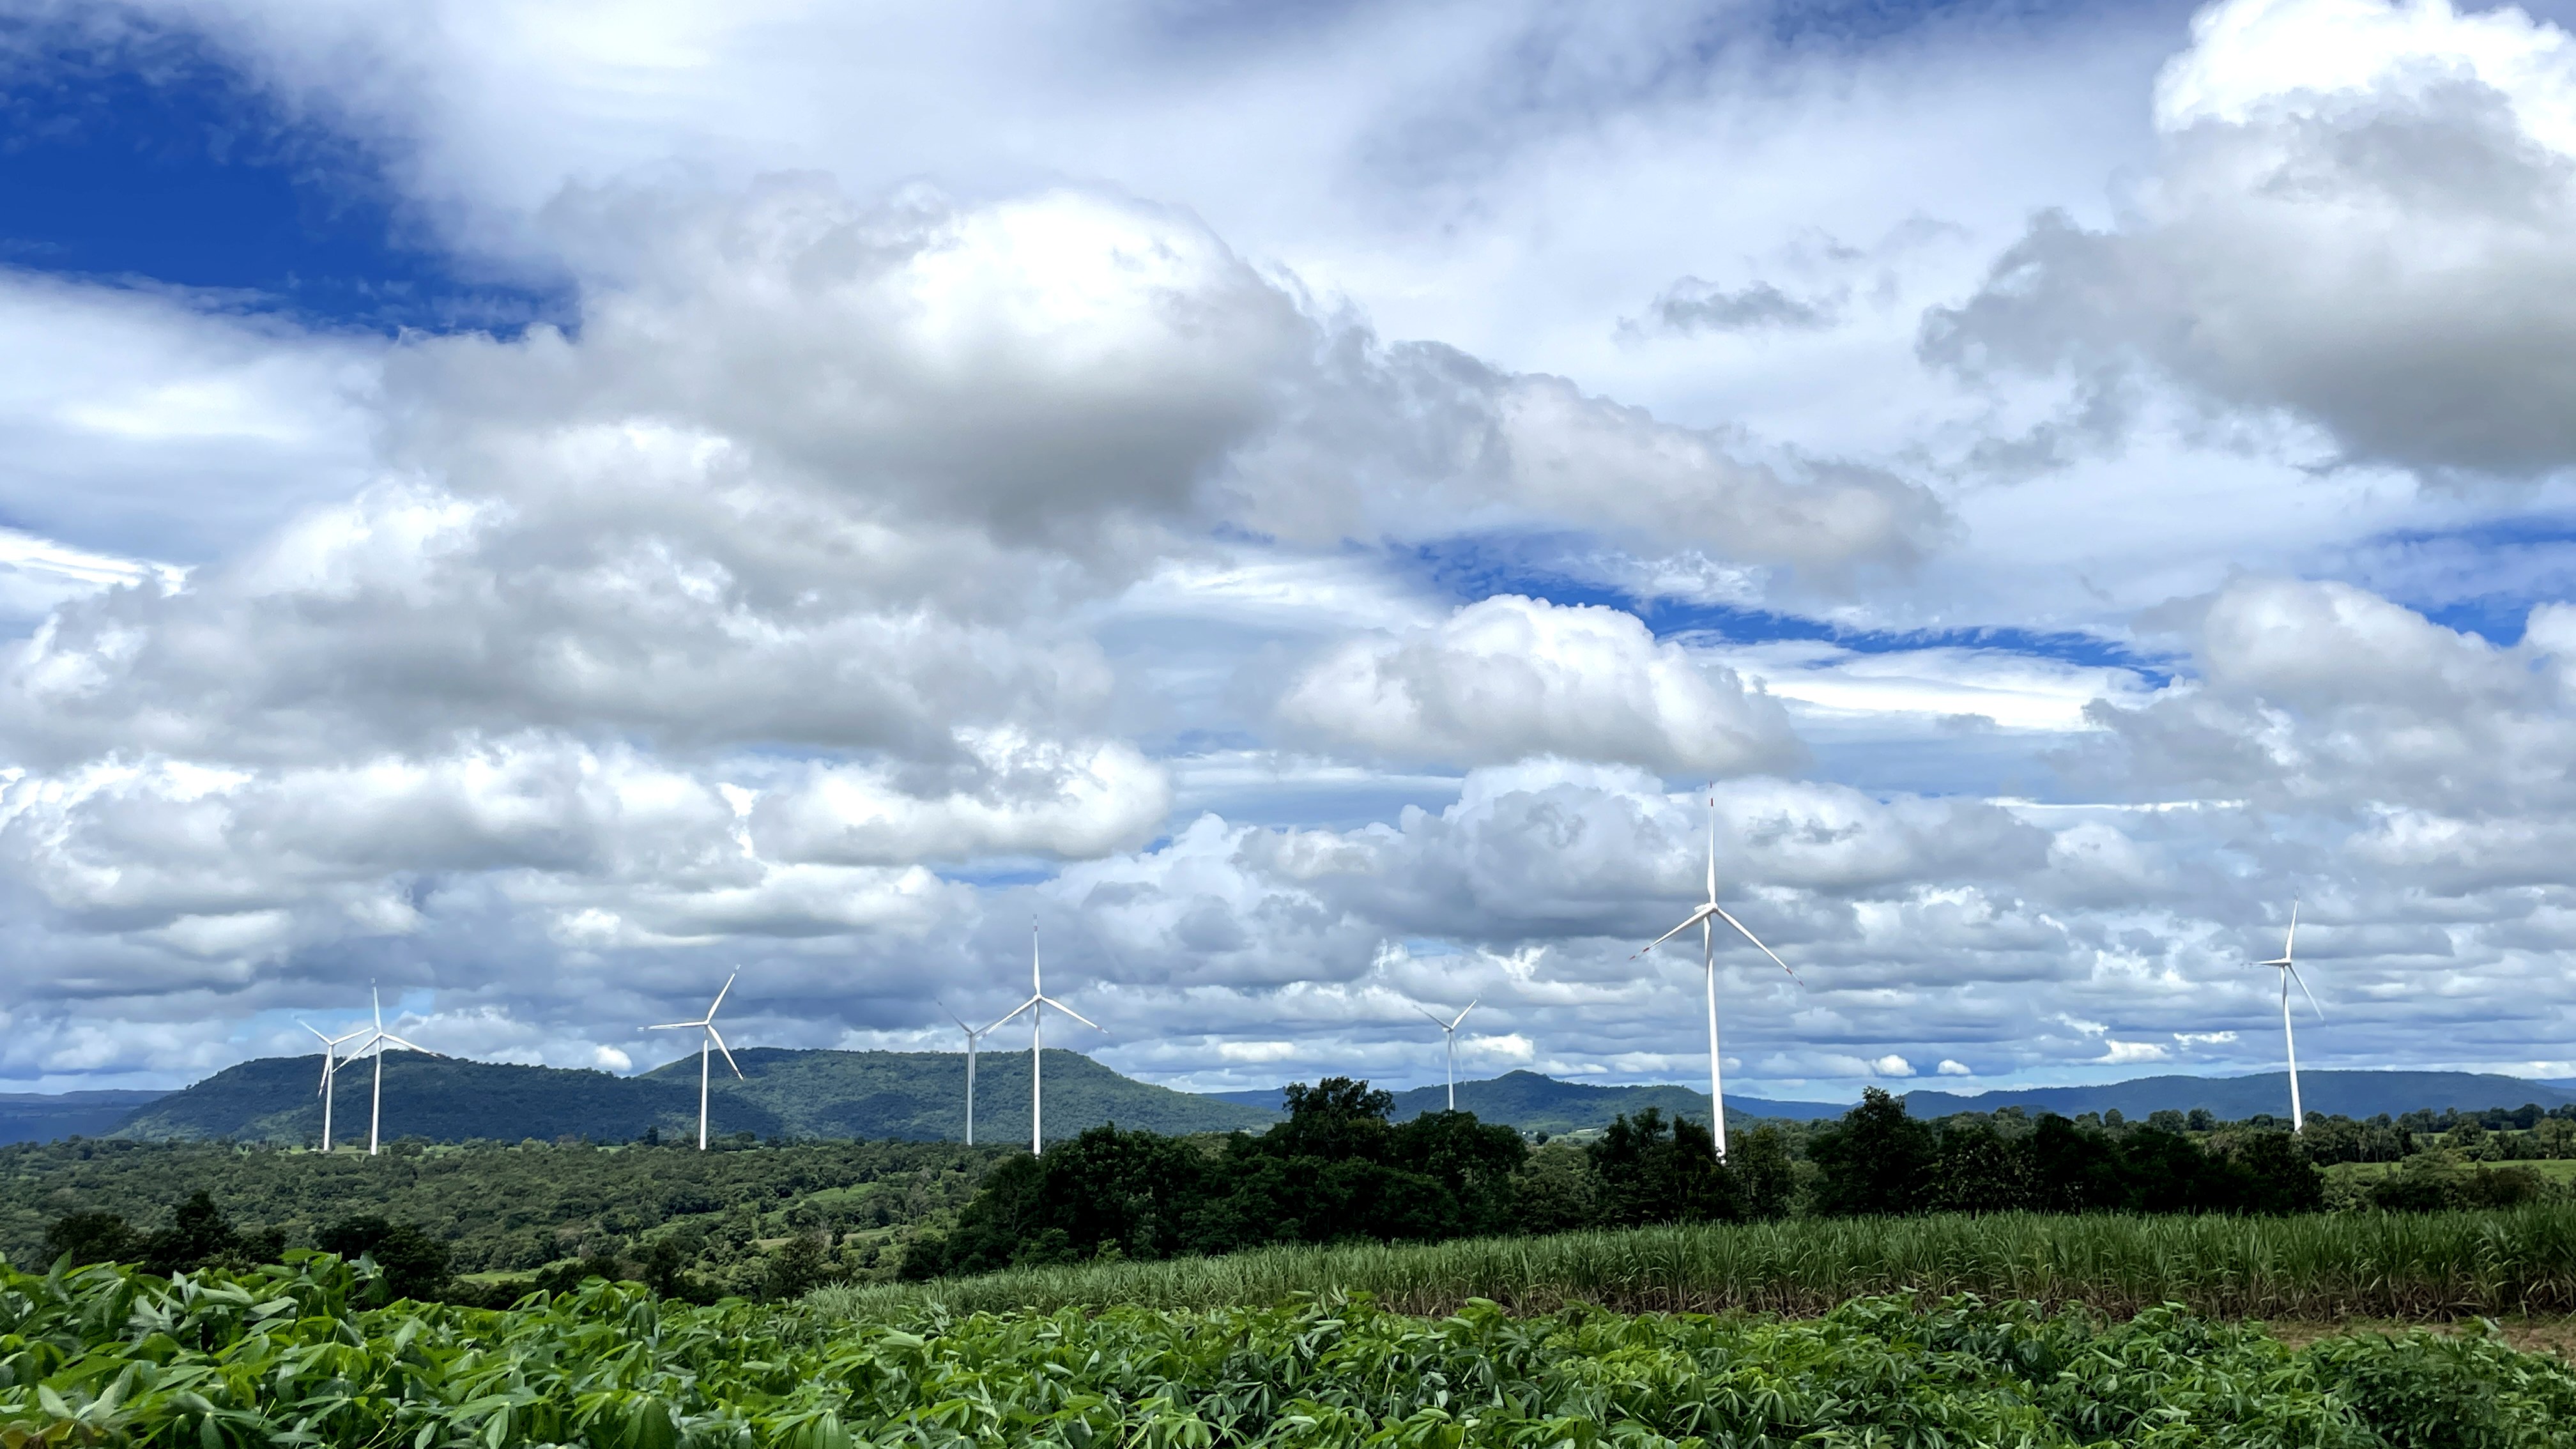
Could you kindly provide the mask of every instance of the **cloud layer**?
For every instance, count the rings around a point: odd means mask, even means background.
[[[2576,578],[2570,383],[2576,41],[2521,12],[2367,0],[2227,0],[2192,20],[1942,13],[1827,34],[1790,9],[1400,5],[1275,22],[1142,5],[1085,17],[987,6],[869,22],[822,7],[637,15],[615,35],[529,11],[273,3],[126,10],[87,27],[85,55],[181,43],[370,156],[424,238],[461,266],[561,283],[560,325],[396,336],[137,280],[0,272],[0,504],[0,896],[26,963],[0,996],[0,1076],[20,1085],[168,1081],[300,1043],[292,1015],[352,1009],[372,977],[446,1047],[559,1064],[656,1060],[641,1035],[739,965],[745,1037],[794,1045],[946,1046],[943,1015],[1007,1006],[1037,921],[1051,981],[1113,1029],[1105,1059],[1164,1081],[1252,1086],[1329,1070],[1429,1081],[1439,1057],[1414,1008],[1482,998],[1468,1059],[1609,1080],[1697,1078],[1696,961],[1634,952],[1698,900],[1713,848],[1722,899],[1801,971],[1795,983],[1747,948],[1721,954],[1730,1081],[1794,1096],[1917,1077],[1980,1083],[2271,1065],[2264,959],[2294,897],[2334,1023],[2302,1052],[2330,1065],[2467,1065],[2570,1076],[2566,790]]]

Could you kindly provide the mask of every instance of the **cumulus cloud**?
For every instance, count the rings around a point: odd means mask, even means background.
[[[2247,578],[2209,596],[2172,605],[2155,618],[2189,642],[2200,674],[2134,707],[2098,704],[2095,714],[2135,756],[2141,773],[2174,786],[2243,795],[2281,805],[2352,809],[2363,804],[2468,823],[2554,811],[2569,799],[2564,763],[2576,745],[2569,705],[2576,684],[2554,614],[2543,610],[2521,644],[2508,648],[2440,624],[2349,584]]]
[[[2529,477],[2576,460],[2576,386],[2563,362],[2576,338],[2576,40],[2511,8],[2463,15],[2442,0],[2226,0],[2196,18],[2193,47],[2170,61],[2156,88],[2163,157],[2111,230],[2091,231],[2052,211],[2000,257],[1973,299],[1926,314],[1921,352],[1934,363],[1963,370],[2059,373],[2075,382],[2097,430],[2120,425],[2126,376],[2147,368],[2213,408],[2289,417],[2321,428],[2338,456],[2434,471]]]
[[[978,734],[965,741],[972,762],[956,787],[938,795],[903,788],[905,774],[889,767],[809,766],[784,786],[760,794],[748,813],[751,836],[765,855],[786,860],[872,865],[1021,853],[1083,858],[1134,847],[1161,825],[1172,804],[1167,773],[1123,741],[1071,745],[1007,734]]]
[[[1290,684],[1278,707],[1284,719],[1331,739],[1397,759],[1490,765],[1540,753],[1632,764],[1667,773],[1736,774],[1789,767],[1803,754],[1779,705],[1728,670],[1703,664],[1677,645],[1657,641],[1634,615],[1600,606],[1558,606],[1543,600],[1503,594],[1461,608],[1448,619],[1428,628],[1351,640],[1311,665]]]

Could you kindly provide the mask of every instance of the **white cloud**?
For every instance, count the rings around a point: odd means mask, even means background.
[[[2108,1065],[2125,1065],[2167,1060],[2171,1050],[2160,1044],[2149,1042],[2136,1042],[2105,1038],[2103,1044],[2105,1051],[2100,1060]]]
[[[1872,1072],[1880,1076],[1903,1078],[1915,1076],[1915,1070],[1905,1058],[1899,1055],[1890,1054],[1875,1059],[1869,1063]]]
[[[1676,645],[1656,641],[1632,614],[1596,606],[1563,607],[1508,594],[1467,605],[1437,626],[1351,640],[1309,667],[1288,686],[1279,710],[1290,723],[1392,758],[1484,765],[1540,754],[1636,764],[1668,773],[1701,772],[1730,775],[1791,765],[1801,752],[1778,706],[1725,670],[1701,664]]]
[[[2103,434],[2136,408],[2124,375],[2144,365],[2210,407],[2300,420],[2324,431],[2328,456],[2442,472],[2534,477],[2576,462],[2576,397],[2553,362],[2576,341],[2576,275],[2569,262],[2576,215],[2576,41],[2509,7],[2463,16],[2441,0],[2226,0],[2198,18],[2192,48],[2169,63],[2157,87],[2164,156],[2115,229],[2093,231],[2051,212],[1999,258],[1976,298],[1926,316],[1925,355],[1973,374],[1998,370],[2063,374],[2075,384],[2092,423],[2064,425]]]
[[[1945,1058],[1939,1062],[1937,1070],[1940,1076],[1974,1076],[1973,1070],[1961,1062]]]

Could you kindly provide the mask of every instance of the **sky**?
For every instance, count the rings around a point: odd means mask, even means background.
[[[734,1044],[943,1051],[1026,996],[1034,943],[1049,991],[1100,1024],[1049,1035],[1144,1080],[1206,1091],[1346,1074],[1404,1087],[1440,1078],[1439,1014],[1465,1007],[1461,1074],[1704,1082],[1709,1067],[1697,941],[1637,952],[1716,889],[1796,976],[1737,939],[1714,951],[1728,1090],[1803,1099],[2278,1069],[2283,938],[2297,902],[2302,1065],[2576,1073],[2576,36],[2569,11],[2372,0],[1947,4],[1478,1],[467,5],[437,0],[5,0],[0,24],[0,1087],[172,1087],[357,1020],[375,983],[407,1038],[460,1056],[631,1072],[678,1054],[641,1026],[695,1015],[725,979]]]

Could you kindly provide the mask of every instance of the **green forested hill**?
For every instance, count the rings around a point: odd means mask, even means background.
[[[730,1290],[757,1291],[769,1247],[792,1234],[829,1229],[846,1242],[847,1268],[861,1277],[917,1223],[940,1220],[965,1201],[1006,1149],[900,1142],[818,1142],[702,1152],[688,1146],[502,1144],[427,1146],[411,1141],[376,1157],[208,1142],[88,1141],[0,1146],[0,1254],[23,1268],[46,1263],[46,1228],[70,1212],[113,1212],[143,1230],[158,1226],[193,1192],[205,1191],[234,1226],[278,1231],[287,1246],[311,1246],[323,1228],[368,1214],[418,1226],[449,1248],[459,1273],[522,1271],[579,1255],[639,1255],[648,1244],[669,1239],[693,1273]]]
[[[693,1054],[638,1077],[396,1054],[386,1056],[382,1135],[445,1141],[581,1138],[605,1142],[631,1141],[657,1129],[665,1137],[695,1137],[699,1062]],[[736,1053],[744,1081],[721,1069],[711,1095],[711,1131],[722,1137],[948,1140],[963,1136],[965,1065],[961,1054],[815,1051],[751,1048]],[[140,1108],[113,1133],[123,1138],[305,1143],[319,1141],[319,1056],[246,1062]],[[1045,1057],[1047,1138],[1057,1141],[1104,1122],[1171,1133],[1259,1128],[1279,1119],[1275,1112],[1135,1082],[1077,1053],[1051,1049]],[[977,1140],[1026,1143],[1029,1125],[1029,1058],[1017,1052],[979,1059]],[[373,1068],[363,1061],[343,1067],[338,1086],[334,1134],[341,1145],[365,1140]]]
[[[738,1106],[764,1115],[777,1126],[751,1127],[763,1136],[932,1140],[960,1139],[964,1128],[965,1060],[957,1053],[801,1051],[754,1048],[734,1053],[745,1079],[737,1083],[718,1060],[713,1113],[718,1130],[728,1130],[728,1109]],[[1045,1136],[1057,1141],[1104,1123],[1168,1134],[1258,1129],[1280,1120],[1280,1113],[1134,1081],[1076,1052],[1051,1048],[1044,1056]],[[979,1054],[977,1073],[976,1134],[978,1143],[1028,1142],[1030,1120],[1029,1058],[1025,1052]],[[677,1086],[686,1098],[685,1124],[693,1131],[698,1062],[690,1057],[663,1066],[634,1081]]]

